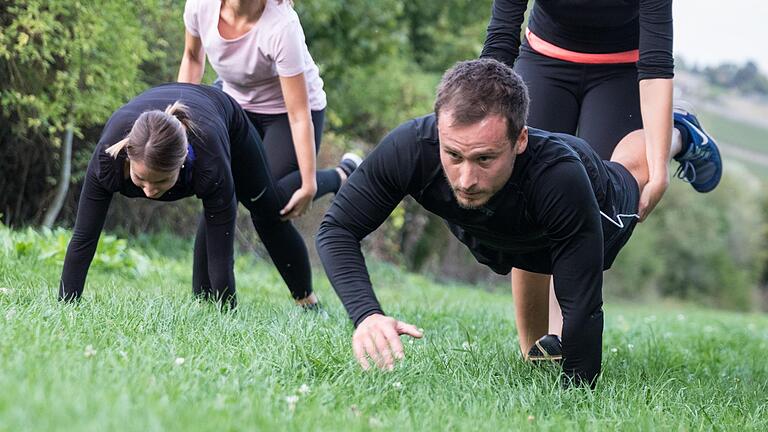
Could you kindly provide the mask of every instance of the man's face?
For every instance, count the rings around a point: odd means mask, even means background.
[[[464,208],[473,209],[483,206],[504,186],[511,176],[516,155],[522,153],[527,146],[527,128],[523,128],[515,144],[507,137],[507,119],[500,115],[492,114],[472,125],[453,125],[453,114],[449,111],[441,114],[438,129],[441,161],[445,174],[459,205]]]

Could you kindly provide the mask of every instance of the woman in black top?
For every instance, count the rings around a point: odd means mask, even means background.
[[[633,130],[643,129],[647,139],[652,178],[641,199],[640,208],[641,218],[651,211],[666,189],[668,182],[667,164],[672,127],[672,80],[674,73],[672,46],[672,0],[633,0],[618,2],[611,0],[538,0],[533,3],[524,40],[521,44],[520,33],[528,0],[495,0],[482,55],[504,62],[521,75],[529,89],[531,102],[528,125],[550,131],[574,134],[588,141],[603,159],[609,160],[616,144]]]
[[[530,93],[530,108],[528,123],[532,127],[579,136],[589,143],[604,161],[610,159],[616,144],[632,131],[644,129],[651,178],[640,197],[638,214],[642,220],[652,211],[666,190],[669,182],[668,164],[671,139],[679,139],[672,120],[672,97],[674,66],[672,51],[672,0],[536,0],[532,6],[524,39],[521,44],[521,28],[528,5],[528,0],[495,0],[484,46],[481,56],[499,60],[514,68],[524,80]],[[547,295],[534,297],[542,289],[530,288],[548,284],[550,279],[515,270],[513,291],[519,305],[529,302],[546,302]],[[561,325],[560,312],[555,303],[551,301],[549,332],[559,334]],[[539,334],[548,327],[531,317],[531,323],[518,322],[523,327],[530,327],[530,333]],[[521,347],[526,353],[532,338],[526,338],[526,329],[521,329]],[[681,177],[692,181],[697,177],[683,171]],[[546,306],[541,306],[536,316],[546,316]],[[521,306],[520,312],[533,308]]]
[[[243,111],[232,98],[214,88],[187,84],[173,83],[153,88],[141,94],[115,112],[106,124],[87,170],[79,204],[73,236],[67,249],[58,298],[71,301],[80,297],[113,194],[118,192],[126,196],[171,201],[194,195],[202,200],[204,210],[198,228],[194,247],[193,290],[195,295],[224,302],[234,308],[236,304],[233,264],[233,241],[238,201],[248,209],[258,233],[297,303],[304,305],[316,303],[311,286],[311,271],[306,248],[299,234],[290,222],[281,220],[279,213],[290,195],[275,186],[258,135]]]

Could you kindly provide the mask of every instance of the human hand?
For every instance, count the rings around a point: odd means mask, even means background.
[[[394,362],[404,357],[403,347],[399,336],[405,334],[415,338],[421,338],[424,334],[414,326],[381,314],[372,314],[363,320],[358,326],[353,335],[352,341],[354,354],[363,369],[367,371],[370,367],[368,357],[381,369],[392,370],[394,366]]]
[[[666,191],[669,185],[669,180],[667,176],[659,180],[652,180],[647,183],[642,192],[640,197],[638,213],[640,222],[643,222],[646,218],[654,209]]]
[[[286,205],[280,212],[281,218],[283,221],[303,216],[310,209],[317,190],[317,186],[307,186],[303,185],[302,187],[295,191]]]

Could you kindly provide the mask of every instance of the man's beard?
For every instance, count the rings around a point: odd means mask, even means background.
[[[443,171],[443,175],[446,182],[449,186],[452,192],[457,203],[462,209],[471,210],[476,210],[480,208],[486,204],[488,200],[482,202],[477,204],[466,204],[462,202],[459,195],[459,191],[454,187],[444,170]]]
[[[475,203],[465,203],[460,196],[460,192],[456,189],[451,186],[451,188],[457,203],[461,208],[468,210],[476,210],[484,206],[488,202],[488,198],[482,201],[478,201]]]

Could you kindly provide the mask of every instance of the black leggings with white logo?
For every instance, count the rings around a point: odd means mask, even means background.
[[[279,213],[295,189],[284,189],[284,184],[275,181],[270,169],[270,165],[260,137],[255,128],[248,124],[247,131],[232,144],[232,173],[237,200],[249,210],[253,224],[272,260],[288,287],[294,299],[302,299],[312,293],[311,268],[306,244],[300,234],[290,221],[281,221]],[[206,297],[212,295],[211,286],[208,276],[208,267],[206,249],[206,225],[201,217],[195,241],[194,252],[193,290],[195,295]],[[234,306],[234,288],[231,293],[220,293],[216,296],[227,298]]]

